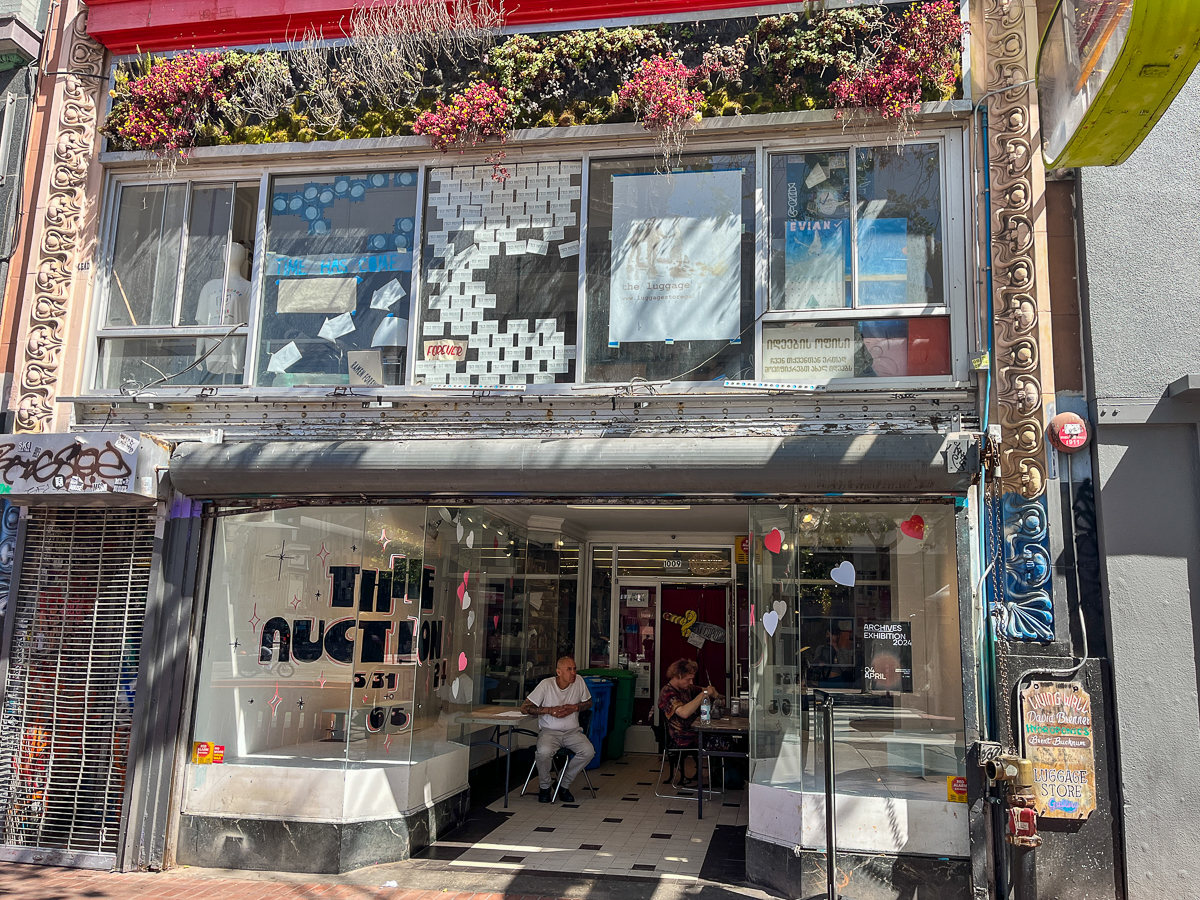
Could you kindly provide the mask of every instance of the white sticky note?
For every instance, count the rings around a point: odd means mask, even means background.
[[[452,322],[450,331],[452,336],[457,336],[470,335],[472,332],[472,322]]]
[[[548,214],[535,214],[531,216],[531,223],[530,227],[535,228],[549,228],[553,226],[554,219],[552,215]]]
[[[406,291],[398,279],[394,279],[374,293],[370,305],[372,309],[383,310],[389,309],[399,300],[406,296]]]
[[[293,365],[302,358],[302,354],[295,342],[291,341],[279,350],[272,354],[267,366],[267,371],[274,373],[284,373]]]
[[[476,299],[476,305],[482,309],[494,309],[497,304],[497,294],[479,294]]]
[[[332,318],[327,318],[319,331],[318,336],[327,340],[334,341],[338,338],[355,330],[351,312],[347,312]]]
[[[558,227],[547,227],[543,234],[544,239],[551,242],[561,241],[565,239],[565,228],[560,226]]]
[[[527,251],[532,254],[543,255],[547,254],[549,247],[549,243],[542,240],[529,239],[526,242]]]
[[[559,245],[559,253],[561,258],[565,258],[578,256],[580,247],[579,240],[566,242]]]
[[[527,241],[511,241],[504,244],[506,256],[510,256],[525,255],[527,251]]]
[[[483,307],[473,308],[464,308],[462,312],[462,318],[463,322],[468,324],[473,322],[482,321],[484,317],[484,311]]]
[[[571,200],[576,201],[581,199],[581,187],[577,186],[570,187],[565,187],[560,189],[560,198],[564,200]]]
[[[511,335],[527,333],[529,328],[529,320],[521,319],[508,320],[506,329],[507,333]]]
[[[441,322],[435,322],[427,321],[423,323],[422,332],[423,336],[444,336],[444,324]]]
[[[499,361],[501,357],[501,348],[480,347],[478,351],[478,359],[485,361]]]
[[[499,322],[495,320],[479,322],[476,331],[481,334],[498,334]]]
[[[372,337],[371,347],[401,347],[407,345],[409,323],[407,319],[389,315],[384,318],[377,327]]]
[[[487,363],[484,361],[466,361],[466,373],[470,375],[480,375],[487,374]]]
[[[557,319],[549,318],[551,319],[537,319],[535,325],[535,332],[541,334],[554,334],[557,324]]]

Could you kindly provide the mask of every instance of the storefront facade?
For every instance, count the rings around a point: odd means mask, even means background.
[[[518,130],[503,145],[439,152],[418,136],[200,147],[168,177],[138,153],[102,149],[74,189],[93,215],[71,241],[88,274],[62,289],[60,349],[36,386],[27,368],[17,389],[27,430],[135,439],[170,452],[142,494],[158,505],[131,741],[138,764],[110,815],[120,839],[88,851],[122,867],[188,864],[335,873],[411,855],[460,822],[470,803],[471,729],[457,722],[478,705],[518,703],[564,652],[586,665],[634,671],[638,693],[625,751],[657,753],[655,700],[670,661],[692,653],[721,692],[750,704],[748,878],[798,896],[817,892],[814,861],[824,848],[822,733],[805,687],[834,693],[841,865],[883,897],[915,882],[950,898],[988,891],[989,826],[980,770],[967,757],[988,727],[980,672],[988,608],[982,555],[986,352],[1004,369],[1002,429],[1006,486],[1046,513],[1036,454],[1024,444],[1037,410],[1039,360],[995,344],[979,257],[987,242],[977,204],[980,143],[971,99],[924,103],[906,128],[867,114],[843,121],[827,110],[702,118],[667,172],[655,138],[636,123]],[[1036,284],[1033,305],[997,310],[997,334],[1015,348],[1037,324]],[[14,502],[72,506],[82,493],[66,486],[39,499],[13,488]],[[1016,605],[1054,633],[1048,594]],[[9,858],[25,859],[44,848],[5,831]],[[961,94],[982,93],[970,52],[963,57]],[[81,32],[59,44],[65,59],[94,44]],[[1037,554],[1037,534],[1010,551]],[[10,661],[6,699],[20,682]]]

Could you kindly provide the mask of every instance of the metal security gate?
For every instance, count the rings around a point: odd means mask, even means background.
[[[120,830],[136,678],[154,540],[154,510],[34,508],[30,511],[15,596],[10,598],[14,618],[0,739],[0,858],[82,865],[112,866]]]

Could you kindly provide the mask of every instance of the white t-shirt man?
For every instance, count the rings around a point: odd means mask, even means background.
[[[555,675],[540,682],[528,696],[529,702],[538,707],[553,708],[570,704],[580,704],[592,699],[584,678],[577,677],[564,689],[558,687]],[[545,714],[539,716],[540,728],[558,731],[566,731],[580,727],[578,713],[575,712],[561,718]]]

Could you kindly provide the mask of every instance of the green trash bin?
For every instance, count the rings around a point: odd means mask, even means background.
[[[615,685],[613,698],[610,708],[610,723],[609,730],[605,743],[605,759],[616,759],[623,756],[625,732],[632,724],[634,696],[637,674],[624,669],[612,668],[590,668],[578,672],[584,676],[599,676],[614,679]]]

